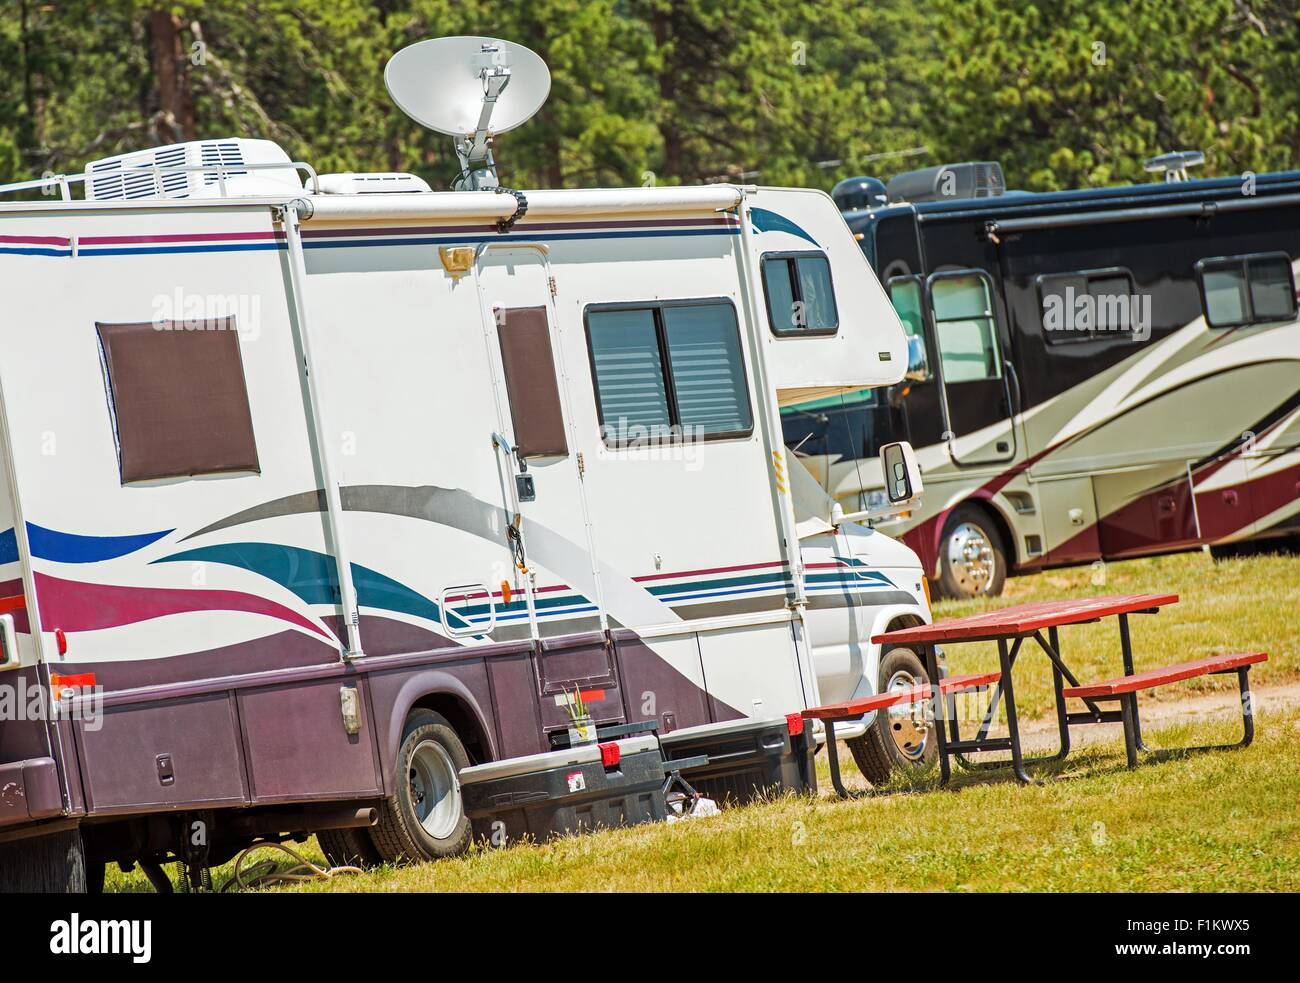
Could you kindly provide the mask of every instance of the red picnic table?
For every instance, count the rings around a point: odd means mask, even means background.
[[[872,637],[872,643],[919,648],[930,680],[939,680],[938,694],[945,711],[932,714],[942,782],[951,779],[950,755],[969,768],[1012,767],[1018,781],[1032,782],[1024,765],[1058,760],[1070,753],[1070,726],[1116,722],[1123,723],[1129,767],[1137,766],[1137,751],[1151,751],[1142,741],[1136,692],[1200,675],[1236,672],[1241,692],[1244,732],[1241,742],[1223,747],[1247,746],[1253,738],[1253,716],[1249,698],[1248,667],[1267,658],[1264,653],[1236,653],[1216,656],[1135,674],[1128,616],[1135,613],[1155,614],[1162,606],[1178,602],[1176,594],[1134,594],[1029,603],[956,619],[886,632]],[[1026,760],[1022,754],[1012,672],[1024,640],[1033,639],[1052,664],[1060,749],[1051,755]],[[1123,676],[1087,685],[1080,683],[1060,654],[1059,627],[1095,622],[1111,616],[1118,618]],[[933,701],[934,687],[925,684],[804,711],[805,718],[822,720],[827,728],[828,756],[833,784],[840,795],[846,795],[840,780],[834,737],[834,722],[901,705],[928,707]],[[1000,669],[961,676],[939,677],[937,644],[997,641]],[[962,739],[955,711],[957,693],[990,689],[990,702],[974,739]],[[1000,697],[1005,699],[1008,737],[988,738]],[[1009,751],[1012,760],[973,764],[964,755],[993,751]],[[1087,710],[1070,712],[1066,700],[1080,698]],[[1101,702],[1119,702],[1119,709],[1102,709]]]

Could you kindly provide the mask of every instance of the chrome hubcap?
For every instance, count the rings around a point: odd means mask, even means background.
[[[460,790],[454,766],[446,749],[436,741],[426,740],[417,745],[412,755],[409,773],[411,799],[418,819],[427,833],[436,839],[445,839],[455,831],[461,816]]]
[[[924,702],[896,704],[888,709],[888,724],[890,733],[900,754],[910,760],[920,760],[924,755],[929,736],[929,724],[925,718]],[[891,677],[885,690],[889,692],[909,689],[923,682],[908,672],[900,670]]]
[[[968,522],[962,522],[950,533],[947,544],[947,557],[949,568],[958,587],[969,596],[987,592],[994,579],[997,559],[987,534],[978,526]]]

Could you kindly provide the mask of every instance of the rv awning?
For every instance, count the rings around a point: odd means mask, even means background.
[[[300,199],[299,212],[303,221],[371,221],[415,219],[461,218],[506,219],[515,214],[519,204],[513,195],[494,192],[440,192],[429,194],[332,196],[312,195]],[[735,185],[710,185],[697,187],[605,189],[523,192],[527,201],[527,218],[580,215],[657,212],[706,212],[733,208],[742,200],[744,192]]]

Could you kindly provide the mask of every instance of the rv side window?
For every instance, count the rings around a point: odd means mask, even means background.
[[[1148,329],[1149,300],[1137,293],[1131,273],[1123,267],[1038,276],[1037,280],[1045,341],[1052,346],[1088,341],[1107,340],[1129,341],[1145,337],[1144,326]]]
[[[685,435],[707,438],[748,435],[752,430],[752,418],[736,313],[730,302],[721,300],[629,305],[599,305],[587,308],[586,325],[602,437],[610,446],[626,446]]]
[[[227,318],[207,321],[97,324],[123,483],[200,475],[260,471],[235,319]]]
[[[838,316],[828,259],[822,252],[764,253],[761,266],[770,323],[774,332],[779,335],[818,335],[835,334],[838,326]]]
[[[927,381],[931,376],[925,341],[924,316],[921,280],[915,276],[890,278],[887,287],[891,301],[902,324],[907,338],[909,362],[906,379],[917,382]]]
[[[1291,259],[1285,252],[1205,259],[1196,264],[1207,325],[1214,327],[1229,327],[1295,319],[1297,314],[1296,295]]]
[[[944,382],[948,384],[997,378],[1002,374],[992,302],[986,280],[977,273],[935,276],[931,282],[932,308]]]

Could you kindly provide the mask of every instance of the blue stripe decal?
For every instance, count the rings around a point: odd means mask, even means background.
[[[117,558],[137,551],[172,533],[172,529],[136,535],[102,537],[65,533],[45,528],[29,522],[27,528],[29,547],[34,557],[60,563],[88,563]]]
[[[743,594],[749,594],[775,590],[782,587],[787,588],[792,587],[792,583],[788,581],[783,584],[772,584],[754,588],[738,589],[716,592],[710,592],[679,596],[668,599],[673,603],[688,600],[692,600]]]
[[[0,533],[0,564],[6,564],[16,562],[19,558],[16,540],[16,528],[11,528]]]
[[[598,610],[594,604],[589,606],[547,611],[538,611],[537,615],[540,621],[543,617],[594,612]],[[527,612],[522,613],[500,614],[496,617],[497,622],[517,620],[527,618]],[[492,620],[486,616],[469,618],[475,624],[482,624]]]
[[[102,256],[137,255],[167,253],[230,252],[243,251],[269,251],[284,248],[282,244],[274,242],[262,243],[231,243],[227,244],[157,247],[88,248],[79,250],[78,256]]]
[[[71,256],[70,248],[59,249],[55,248],[31,247],[1,247],[0,254],[29,255],[63,257]]]

